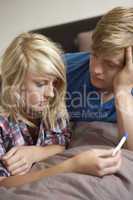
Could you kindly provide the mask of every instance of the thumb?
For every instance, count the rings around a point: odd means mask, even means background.
[[[113,151],[113,147],[112,149],[95,149],[97,156],[103,157],[107,157],[112,156]]]

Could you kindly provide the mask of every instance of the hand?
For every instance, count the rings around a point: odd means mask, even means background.
[[[24,174],[28,172],[32,166],[33,162],[34,164],[33,147],[31,146],[21,146],[17,147],[14,147],[7,153],[2,157],[2,160],[7,169],[11,174],[12,175],[20,175]]]
[[[3,181],[6,177],[3,176],[2,178],[0,175],[0,181]]]
[[[80,154],[75,157],[75,162],[76,172],[78,172],[93,175],[98,176],[100,177],[108,174],[112,174],[118,171],[121,165],[121,154],[120,150],[115,156],[112,156],[113,150],[114,149],[94,149],[92,150],[91,150],[84,152]]]
[[[133,88],[133,60],[132,51],[132,47],[129,47],[125,49],[125,65],[121,71],[115,76],[114,81],[114,89],[120,88],[124,89],[122,88]]]

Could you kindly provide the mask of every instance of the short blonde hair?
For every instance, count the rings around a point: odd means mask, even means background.
[[[93,33],[92,38],[92,50],[95,52],[102,54],[113,54],[118,53],[125,48],[129,46],[133,46],[133,8],[116,7],[103,16],[99,22],[98,23]]]
[[[27,72],[33,71],[39,74],[45,73],[54,75],[57,79],[57,83],[56,88],[58,95],[55,93],[54,97],[50,103],[50,106],[46,107],[43,113],[43,119],[45,124],[50,127],[55,127],[57,120],[57,114],[60,113],[60,118],[64,123],[64,120],[68,119],[68,114],[66,108],[65,102],[66,88],[66,72],[64,64],[62,60],[62,52],[51,40],[44,36],[40,34],[32,33],[22,33],[15,38],[9,46],[5,52],[2,58],[1,68],[2,86],[2,104],[1,102],[2,107],[1,111],[7,113],[17,120],[18,114],[21,119],[23,119],[27,124],[31,122],[26,118],[24,111],[17,106],[18,102],[15,92],[11,92],[11,89],[14,88],[20,89],[23,85]]]

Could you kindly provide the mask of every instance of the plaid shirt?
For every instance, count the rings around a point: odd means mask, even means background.
[[[24,122],[20,121],[19,122],[15,122],[11,120],[7,117],[4,117],[0,116],[0,157],[10,150],[12,147],[22,145],[34,145],[34,144],[33,140],[28,130],[27,126]],[[41,122],[40,127],[40,128],[36,144],[35,145],[38,146],[45,146],[51,144],[55,144],[64,145],[67,147],[70,141],[70,134],[66,126],[66,125],[62,128],[60,128],[61,124],[61,122],[59,119],[57,127],[51,130],[46,130],[46,128],[43,122]],[[5,166],[3,164],[1,160],[0,162],[0,176],[10,176],[10,174],[7,170]]]

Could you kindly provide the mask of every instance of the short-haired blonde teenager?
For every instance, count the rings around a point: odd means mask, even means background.
[[[133,150],[133,125],[132,121],[133,117],[133,7],[116,7],[103,16],[101,20],[98,23],[93,33],[92,38],[92,55],[90,63],[90,71],[92,71],[91,80],[92,84],[97,87],[101,90],[105,91],[108,101],[113,97],[115,101],[114,102],[115,105],[112,109],[112,113],[116,115],[115,120],[118,124],[118,128],[120,137],[122,137],[124,133],[128,134],[128,138],[125,147],[130,150]],[[100,82],[96,81],[96,76],[101,77],[105,80]],[[95,77],[92,75],[95,74]]]
[[[27,173],[34,163],[60,152],[64,150],[64,146],[68,145],[70,140],[70,136],[66,126],[68,120],[68,116],[65,103],[66,85],[66,73],[64,64],[61,57],[62,53],[58,47],[45,36],[33,33],[22,33],[15,38],[4,53],[1,64],[1,77],[2,81],[1,90],[0,124],[0,176],[7,176]],[[45,146],[50,145],[50,148]]]

